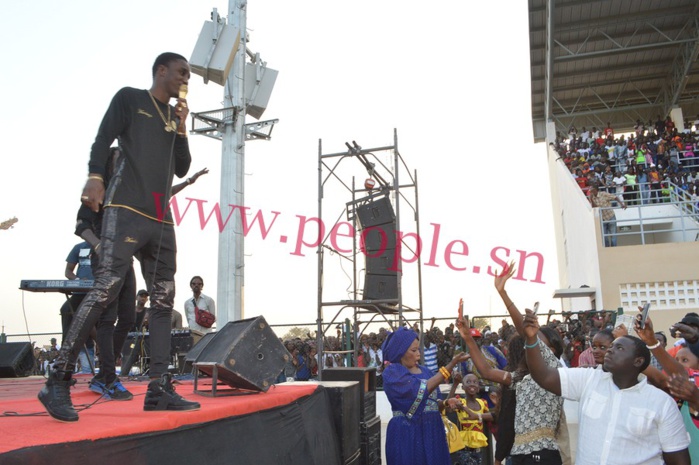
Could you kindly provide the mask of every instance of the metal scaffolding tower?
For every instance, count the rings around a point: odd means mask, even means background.
[[[355,142],[345,143],[347,151],[324,154],[321,139],[318,148],[318,178],[317,297],[317,346],[320,357],[319,370],[321,379],[324,366],[324,335],[338,323],[341,314],[351,311],[352,323],[345,331],[343,352],[349,361],[349,354],[353,353],[356,360],[360,334],[376,319],[383,319],[393,330],[408,321],[403,313],[413,313],[419,320],[422,331],[422,288],[417,171],[411,172],[398,151],[397,132],[394,128],[392,145],[365,149]],[[342,292],[325,285],[324,280],[331,270],[330,263],[326,256],[338,256],[338,265],[351,283]],[[405,305],[402,282],[405,275],[417,280],[407,298],[417,300],[417,305]],[[333,308],[334,314],[328,321],[325,317],[325,308]],[[352,242],[351,249],[338,243],[341,238]],[[369,177],[357,187],[356,178],[365,174]],[[344,271],[343,263],[352,264],[352,274]],[[384,214],[392,219],[387,223],[375,226],[385,220]],[[370,244],[379,240],[380,246],[373,249]],[[368,316],[368,321],[360,321],[360,316]],[[407,237],[418,239],[412,245]],[[407,184],[401,184],[401,179],[407,179]],[[406,190],[412,197],[405,195]],[[372,275],[376,271],[381,274]]]

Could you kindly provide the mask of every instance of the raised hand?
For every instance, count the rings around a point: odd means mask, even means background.
[[[697,395],[697,387],[694,381],[689,379],[686,375],[678,374],[673,374],[669,377],[668,384],[668,388],[672,396],[689,402],[693,401]]]
[[[524,318],[523,327],[524,336],[529,339],[536,338],[540,327],[537,317],[531,310],[527,309],[525,311],[526,313]]]
[[[190,179],[190,183],[192,184],[201,176],[209,173],[208,167],[203,169],[197,172],[188,179]]]
[[[657,341],[653,327],[650,317],[647,317],[644,328],[641,328],[641,320],[642,316],[639,312],[636,316],[634,320],[634,329],[640,339],[645,343],[650,346],[651,346],[657,343]],[[642,307],[638,307],[639,311],[643,311]]]
[[[689,344],[699,341],[699,329],[685,324],[680,322],[678,322],[670,327],[671,336],[676,338],[680,337],[685,339]]]
[[[494,280],[494,285],[498,292],[504,292],[506,282],[513,276],[516,270],[514,263],[514,261],[510,261],[503,269],[501,273],[496,273]]]

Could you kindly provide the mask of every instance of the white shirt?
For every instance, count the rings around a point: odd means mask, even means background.
[[[204,328],[196,323],[194,307],[194,295],[186,300],[184,305],[185,313],[189,328],[204,333],[208,333],[215,330],[216,323],[210,328]],[[209,312],[216,315],[215,304],[212,298],[201,293],[199,297],[196,301],[198,308]]]
[[[372,347],[369,351],[369,360],[367,360],[367,366],[372,367],[380,367],[383,360],[383,355],[381,347],[376,350],[375,351]]]
[[[674,452],[687,448],[689,441],[679,409],[670,396],[647,383],[645,375],[640,374],[638,384],[629,388],[621,390],[614,384],[611,374],[600,369],[571,368],[558,370],[561,384],[561,393],[564,398],[579,401],[579,430],[576,457],[576,465],[659,465],[663,464],[662,452]]]
[[[626,178],[622,175],[622,176],[613,178],[613,183],[615,184],[616,188],[616,193],[619,194],[623,194],[624,190],[623,186],[626,184]]]

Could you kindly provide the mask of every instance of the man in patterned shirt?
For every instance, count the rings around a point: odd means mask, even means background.
[[[624,210],[626,209],[626,205],[621,198],[609,193],[599,191],[597,186],[593,185],[589,191],[589,199],[593,207],[599,207],[604,208],[601,213],[603,220],[603,228],[605,244],[605,247],[616,247],[617,243],[616,233],[617,229],[616,218],[613,210],[607,207],[612,207],[612,201],[618,201]]]

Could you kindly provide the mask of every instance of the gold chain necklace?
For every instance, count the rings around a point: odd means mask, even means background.
[[[176,130],[176,122],[171,119],[171,110],[168,104],[168,115],[166,120],[164,115],[151,92],[148,89],[148,93],[156,109],[162,120],[165,124],[164,128],[166,132],[172,132]]]

